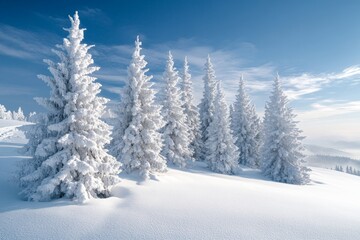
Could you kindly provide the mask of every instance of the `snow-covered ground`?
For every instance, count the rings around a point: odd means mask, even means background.
[[[158,179],[139,183],[131,176],[122,173],[123,180],[113,191],[114,198],[92,200],[85,204],[79,205],[68,200],[59,200],[51,202],[24,202],[17,195],[18,189],[11,177],[18,161],[25,157],[17,151],[26,141],[22,132],[14,128],[24,123],[0,121],[0,239],[163,239],[251,239],[262,240],[285,239],[289,240],[298,239],[333,239],[356,240],[360,235],[360,177],[320,168],[312,168],[311,178],[313,183],[305,186],[288,185],[267,180],[256,170],[245,169],[238,177],[211,173],[201,163],[186,171],[171,169],[166,173],[159,175]]]

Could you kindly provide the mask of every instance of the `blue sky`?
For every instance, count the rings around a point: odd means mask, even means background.
[[[59,1],[51,4],[47,1],[0,1],[0,103],[13,110],[22,105],[25,112],[42,110],[32,99],[36,96],[48,96],[48,88],[43,82],[36,78],[36,74],[47,74],[47,68],[41,59],[48,58],[57,60],[51,50],[56,44],[60,44],[67,33],[61,29],[69,26],[68,15],[78,10],[82,26],[86,28],[85,43],[97,45],[92,51],[96,65],[102,69],[96,74],[103,86],[102,94],[115,101],[119,99],[118,92],[126,75],[126,67],[129,61],[136,35],[140,35],[151,73],[160,90],[162,85],[161,75],[164,67],[167,52],[171,50],[174,56],[177,68],[181,69],[183,57],[188,56],[194,83],[197,102],[200,98],[202,89],[202,68],[207,54],[211,54],[218,79],[222,80],[229,103],[234,99],[239,75],[244,74],[248,88],[260,114],[263,112],[264,104],[267,99],[273,76],[279,71],[285,88],[298,115],[300,126],[308,137],[307,142],[342,148],[360,148],[360,1],[333,1],[329,0],[301,1],[290,0],[276,1],[215,1],[209,0],[155,1]]]

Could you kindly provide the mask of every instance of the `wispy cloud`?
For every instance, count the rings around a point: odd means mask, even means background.
[[[0,54],[18,58],[25,59],[30,59],[43,58],[51,53],[50,49],[45,42],[45,38],[41,37],[35,33],[16,28],[8,25],[0,25]]]
[[[104,87],[105,90],[111,92],[112,93],[119,94],[120,96],[121,90],[123,88],[119,87]]]
[[[35,89],[30,87],[12,86],[4,86],[2,85],[0,89],[0,96],[20,96],[27,95],[32,96],[35,90]]]
[[[111,20],[103,10],[98,8],[92,8],[86,7],[84,8],[79,10],[79,13],[80,17],[90,18],[95,20],[98,24],[107,24],[111,23]]]
[[[301,118],[301,119],[306,120],[315,119],[319,119],[337,116],[340,115],[355,113],[359,113],[360,111],[360,101],[350,101],[342,100],[327,99],[311,104],[310,105],[310,110],[301,112],[299,114]]]
[[[354,82],[354,78],[360,77],[360,65],[355,65],[344,69],[343,71],[336,73],[324,73],[320,74],[302,73],[301,75],[293,76],[283,76],[282,78],[285,89],[286,87],[286,92],[288,96],[291,100],[299,99],[305,95],[317,92],[321,90],[330,84],[335,84],[333,83],[339,82],[343,80],[350,79]]]

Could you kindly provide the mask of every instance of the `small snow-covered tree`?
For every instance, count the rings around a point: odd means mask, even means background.
[[[209,127],[213,119],[214,109],[214,102],[216,91],[216,79],[215,72],[213,66],[211,62],[210,56],[208,56],[206,61],[204,71],[205,69],[205,75],[203,78],[204,84],[204,88],[203,95],[200,105],[199,103],[200,123],[200,127],[201,141],[200,145],[201,149],[201,159],[204,159],[207,152],[205,142],[207,141],[209,133]]]
[[[234,140],[230,128],[230,123],[228,113],[228,108],[221,88],[218,82],[216,97],[214,101],[214,112],[213,119],[210,124],[209,129],[209,135],[206,141],[206,147],[208,151],[206,157],[209,167],[212,171],[221,173],[226,174],[233,174],[237,173],[238,169],[238,162],[239,154],[238,149],[234,143]]]
[[[21,170],[20,177],[22,177],[36,170],[39,166],[45,158],[43,158],[47,156],[39,156],[43,154],[47,155],[43,148],[42,142],[46,143],[50,139],[46,139],[48,138],[53,139],[50,132],[47,128],[49,124],[49,115],[45,114],[35,114],[32,119],[33,125],[28,125],[22,126],[22,130],[24,131],[25,135],[28,140],[27,144],[24,147],[23,152],[28,155],[34,157],[31,159],[27,159],[23,161]],[[55,142],[53,142],[51,150],[55,151]],[[38,149],[38,152],[35,151]]]
[[[189,130],[187,125],[186,116],[182,107],[183,103],[181,100],[181,93],[177,86],[180,79],[174,65],[173,58],[170,51],[169,53],[163,78],[166,83],[165,91],[165,97],[163,103],[163,107],[162,111],[165,124],[163,131],[164,145],[163,150],[163,154],[166,158],[168,163],[172,163],[179,167],[185,167],[188,161],[192,159],[192,152],[189,147],[191,142],[189,138]]]
[[[111,151],[117,160],[123,163],[123,167],[127,172],[138,171],[141,176],[146,178],[155,172],[164,172],[166,169],[166,161],[160,153],[163,145],[162,138],[160,131],[164,124],[161,115],[161,107],[155,103],[155,92],[152,88],[153,83],[150,82],[153,76],[147,76],[148,69],[146,69],[147,62],[144,59],[145,55],[141,55],[141,42],[137,36],[131,62],[128,68],[128,79],[121,95],[121,100],[118,111],[119,113],[119,119],[114,127],[113,134],[113,140],[111,144]]]
[[[5,106],[0,104],[0,119],[5,119],[5,116],[6,110]]]
[[[36,117],[37,113],[35,112],[30,112],[27,118],[28,121],[30,122],[34,122],[35,124],[36,120],[37,116]]]
[[[62,115],[57,121],[47,127],[51,137],[44,138],[36,149],[35,155],[44,157],[33,159],[39,164],[32,164],[33,171],[24,176],[20,180],[25,189],[23,193],[29,200],[47,200],[55,198],[67,197],[82,202],[93,197],[106,197],[110,195],[111,187],[119,181],[118,173],[120,165],[115,158],[108,154],[104,146],[110,142],[110,127],[99,119],[104,110],[107,99],[97,96],[100,92],[101,85],[95,82],[96,78],[90,75],[100,68],[93,66],[93,60],[88,51],[92,46],[81,43],[84,37],[84,29],[80,29],[80,20],[76,11],[74,18],[70,17],[71,27],[65,30],[69,32],[68,37],[64,39],[63,43],[56,52],[61,61],[57,64],[48,61],[52,77],[41,77],[51,86],[53,95],[48,99],[38,100],[48,106],[53,104]],[[53,112],[48,114],[53,117]]]
[[[13,120],[24,121],[26,120],[25,116],[20,106],[17,111],[13,111],[13,115],[12,113],[13,117],[12,116]]]
[[[9,110],[8,112],[5,106],[0,104],[0,119],[2,119],[11,120],[12,118],[12,114]]]
[[[232,127],[234,137],[235,136],[236,140],[235,144],[238,148],[240,153],[239,163],[251,167],[259,167],[259,156],[260,140],[259,136],[260,132],[259,119],[256,114],[255,107],[252,103],[249,96],[246,92],[244,86],[244,80],[242,75],[239,82],[238,94],[236,96],[236,100],[234,104],[234,108],[231,119],[232,123],[231,125]]]
[[[187,57],[185,57],[184,62],[181,85],[182,97],[184,113],[186,118],[186,124],[188,128],[189,132],[190,149],[193,151],[193,157],[197,160],[200,156],[200,150],[201,152],[200,145],[201,138],[200,129],[200,120],[198,111],[197,107],[193,103],[193,98],[194,100],[192,89],[192,84],[191,75],[189,72],[189,67]]]
[[[304,156],[302,153],[303,147],[301,142],[304,137],[300,136],[301,132],[297,127],[297,122],[294,120],[295,116],[293,113],[292,109],[287,106],[288,101],[281,87],[279,77],[278,75],[274,80],[273,89],[270,98],[265,107],[264,126],[264,142],[262,148],[262,169],[265,175],[268,176],[275,181],[294,184],[305,184],[309,182],[308,168],[304,166]]]

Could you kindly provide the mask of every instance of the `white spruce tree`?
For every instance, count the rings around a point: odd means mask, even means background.
[[[165,95],[163,103],[163,107],[162,111],[165,124],[163,131],[164,145],[163,150],[163,154],[167,160],[168,164],[169,162],[179,167],[185,167],[188,161],[192,160],[192,152],[189,147],[191,142],[189,138],[189,130],[187,125],[186,116],[183,107],[183,103],[181,100],[181,93],[178,87],[178,83],[180,79],[176,70],[171,52],[169,52],[165,70],[163,78],[166,83],[165,92],[164,90]]]
[[[25,116],[21,107],[19,107],[17,111],[13,111],[13,115],[12,113],[13,117],[12,118],[13,120],[24,121],[26,120]]]
[[[240,164],[251,167],[259,167],[260,130],[259,119],[256,114],[255,107],[252,103],[249,96],[246,92],[244,86],[244,80],[242,75],[239,82],[238,94],[236,96],[236,100],[234,104],[234,108],[231,121],[233,122],[231,124],[232,128],[234,137],[235,135],[236,140],[235,144],[238,148],[240,153],[239,162]]]
[[[204,159],[207,154],[207,150],[205,144],[208,138],[209,133],[208,129],[213,119],[214,111],[214,102],[216,91],[216,78],[214,69],[209,55],[208,55],[204,70],[205,70],[205,75],[203,78],[204,84],[204,88],[203,95],[200,105],[199,103],[200,123],[200,129],[201,139],[200,143],[201,153],[200,159]]]
[[[141,55],[141,42],[137,36],[131,62],[128,68],[128,79],[121,95],[121,101],[118,110],[120,114],[119,119],[114,127],[113,134],[113,140],[111,144],[111,150],[114,156],[123,164],[123,168],[128,172],[137,171],[143,178],[147,178],[156,172],[162,172],[166,171],[166,162],[164,158],[161,154],[163,143],[162,137],[160,130],[164,124],[161,115],[161,107],[155,103],[155,92],[152,88],[153,83],[150,82],[153,76],[147,76],[148,69],[146,69],[147,62],[144,59],[145,55]]]
[[[30,122],[36,123],[37,115],[37,113],[35,112],[30,112],[27,118],[27,121]]]
[[[228,113],[228,109],[220,84],[218,82],[216,97],[214,101],[214,112],[213,119],[210,124],[209,129],[209,135],[206,141],[206,147],[208,151],[206,158],[208,164],[210,169],[215,172],[226,174],[236,174],[238,171],[238,162],[239,154],[238,149],[234,143],[234,139],[231,133],[230,126],[230,122]]]
[[[97,96],[100,92],[101,85],[95,82],[96,78],[90,75],[100,68],[93,66],[93,60],[88,51],[92,46],[81,43],[84,37],[84,29],[79,28],[80,22],[77,11],[74,18],[70,17],[71,27],[65,30],[69,32],[68,37],[64,39],[63,43],[56,52],[61,60],[57,65],[48,60],[51,77],[42,77],[52,88],[52,94],[49,99],[37,100],[47,106],[54,105],[54,111],[48,113],[53,117],[55,112],[61,113],[58,120],[52,120],[48,128],[52,136],[42,140],[36,151],[38,156],[43,156],[41,160],[34,158],[37,163],[31,165],[33,171],[21,178],[21,184],[24,188],[23,193],[27,199],[40,201],[64,197],[82,202],[94,197],[106,197],[110,195],[111,187],[119,181],[118,173],[120,165],[115,158],[108,154],[104,146],[110,142],[110,127],[99,119],[104,111],[107,99]]]
[[[6,107],[5,106],[0,104],[0,119],[5,119],[5,115],[7,111],[6,112]]]
[[[306,184],[309,180],[308,168],[304,167],[304,156],[302,153],[303,147],[301,142],[304,137],[300,136],[301,132],[297,127],[297,123],[294,119],[296,115],[292,113],[292,109],[287,106],[288,101],[284,93],[281,88],[279,77],[278,75],[274,80],[273,89],[270,98],[265,107],[264,126],[264,142],[262,148],[262,169],[265,175],[268,176],[275,181],[293,184]]]
[[[181,85],[182,97],[184,113],[186,117],[186,124],[189,130],[189,134],[190,148],[193,152],[193,156],[196,160],[201,156],[200,151],[201,151],[200,146],[201,137],[200,130],[200,120],[198,111],[197,107],[193,103],[193,98],[194,100],[192,89],[192,84],[191,75],[189,72],[189,67],[187,57],[185,57],[184,62],[182,77]]]
[[[12,115],[11,111],[7,111],[7,110],[5,106],[0,104],[0,119],[10,120],[12,119]]]

